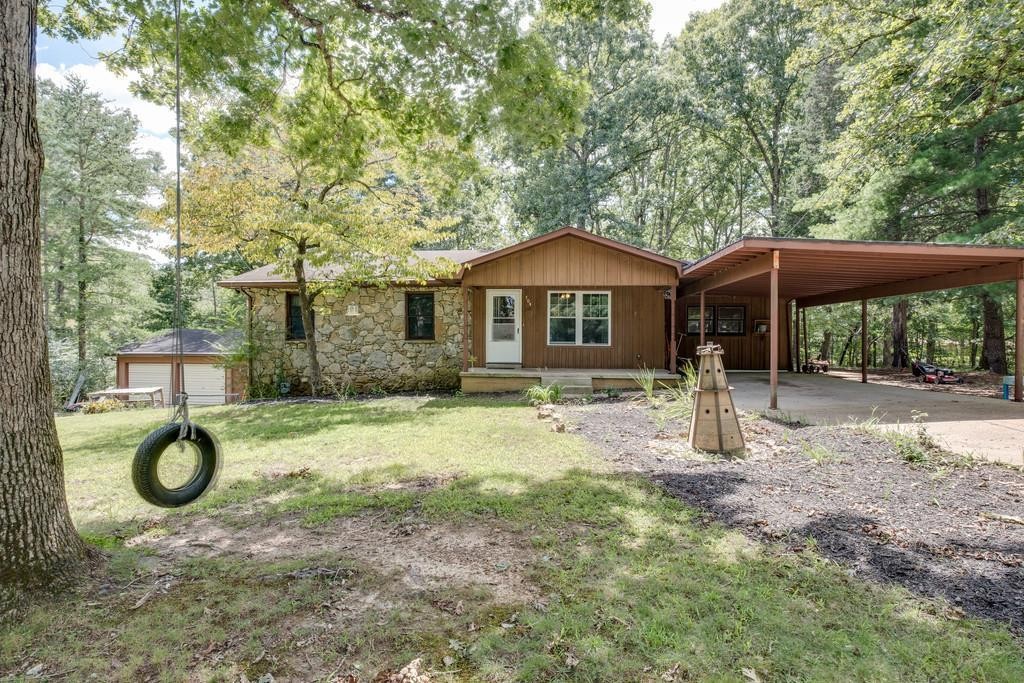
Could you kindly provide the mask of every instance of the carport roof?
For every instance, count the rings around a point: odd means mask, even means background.
[[[719,294],[764,295],[768,292],[774,252],[778,253],[779,293],[781,300],[797,300],[803,307],[923,292],[1018,279],[1023,274],[1024,248],[1005,246],[757,237],[742,239],[684,268],[681,281],[683,295],[705,291]]]

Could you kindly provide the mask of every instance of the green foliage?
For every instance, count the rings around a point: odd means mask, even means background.
[[[49,365],[54,404],[56,408],[62,408],[70,398],[80,374],[84,374],[85,380],[79,397],[79,401],[84,400],[87,391],[109,387],[114,381],[114,364],[109,357],[88,357],[84,363],[78,360],[77,346],[74,340],[51,337],[48,341]]]
[[[126,403],[116,399],[107,398],[89,401],[85,402],[80,408],[80,412],[87,415],[105,413],[122,410],[128,407]]]
[[[581,89],[558,65],[547,46],[519,28],[534,7],[533,1],[517,0],[474,4],[412,0],[392,9],[364,3],[319,4],[312,7],[266,0],[242,3],[183,4],[183,79],[192,94],[214,96],[219,104],[202,112],[207,130],[235,148],[239,142],[263,142],[271,135],[263,115],[278,104],[288,79],[299,79],[303,93],[296,119],[308,114],[309,139],[350,169],[360,169],[383,133],[391,140],[422,141],[439,134],[470,138],[496,124],[537,142],[550,142],[575,126]],[[93,37],[132,26],[131,38],[122,49],[104,56],[113,69],[132,69],[139,74],[138,91],[151,100],[170,101],[174,76],[167,67],[173,56],[173,23],[169,5],[120,0],[84,0],[53,8],[43,8],[40,20],[45,29],[68,38]],[[594,3],[560,2],[561,11],[594,11]]]
[[[528,388],[524,391],[524,395],[529,402],[533,405],[555,404],[562,401],[564,390],[562,386],[556,383],[547,385],[534,385]]]
[[[812,460],[818,465],[823,465],[842,462],[842,456],[819,443],[810,443],[806,441],[801,441],[800,447],[803,454]]]
[[[48,334],[55,344],[74,343],[79,368],[91,379],[87,388],[96,388],[102,358],[124,343],[138,339],[143,333],[141,322],[150,303],[147,291],[151,270],[149,259],[136,252],[136,245],[148,244],[148,234],[138,216],[147,195],[161,182],[159,157],[136,152],[139,123],[129,112],[115,109],[98,94],[89,92],[83,80],[69,75],[66,85],[59,87],[46,81],[39,84],[38,120],[46,159],[41,188],[41,225],[43,236],[43,270]],[[55,357],[68,358],[67,346],[60,346]],[[71,372],[60,367],[62,384]]]
[[[652,405],[655,403],[656,377],[656,369],[644,366],[630,376],[642,391],[648,403]]]

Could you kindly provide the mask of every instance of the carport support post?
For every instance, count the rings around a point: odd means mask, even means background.
[[[867,384],[867,368],[868,346],[867,317],[867,300],[862,298],[861,303],[861,382]]]
[[[699,330],[699,346],[705,346],[705,293],[702,289],[699,296],[699,307],[700,311]]]
[[[772,267],[770,273],[770,398],[769,407],[774,410],[778,408],[778,366],[779,344],[779,271],[780,253],[775,249],[772,253]]]
[[[677,369],[676,345],[677,343],[676,334],[676,316],[677,294],[675,285],[670,288],[670,328],[669,351],[669,371],[675,376]]]
[[[1014,392],[1014,402],[1022,402],[1024,398],[1024,359],[1024,320],[1024,260],[1018,265],[1018,273],[1016,293],[1015,371]]]

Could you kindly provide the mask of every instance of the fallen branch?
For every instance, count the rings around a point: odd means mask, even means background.
[[[1016,516],[998,514],[994,513],[982,512],[981,515],[986,518],[1012,524],[1024,525],[1024,518]]]

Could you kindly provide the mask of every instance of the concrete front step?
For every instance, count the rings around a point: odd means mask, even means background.
[[[560,376],[552,375],[550,376],[542,376],[541,381],[541,386],[549,386],[553,384],[558,384],[562,389],[564,394],[593,394],[593,388],[592,380],[586,377],[574,376]]]

